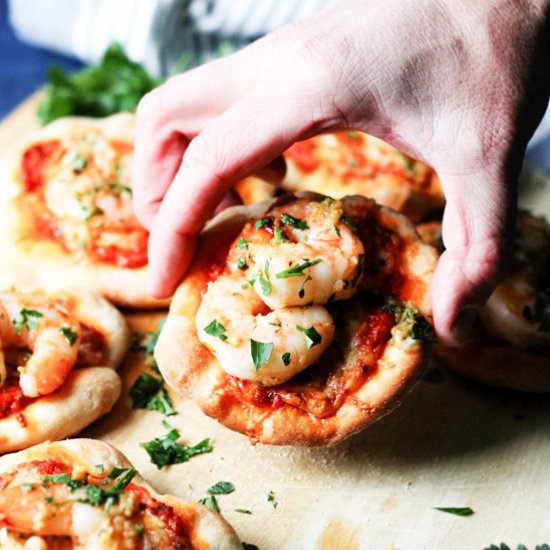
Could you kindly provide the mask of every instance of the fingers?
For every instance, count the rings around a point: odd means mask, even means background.
[[[432,284],[432,299],[435,328],[439,338],[446,345],[456,346],[468,338],[479,308],[487,299],[504,274],[512,245],[515,208],[515,189],[497,172],[493,175],[478,171],[471,174],[440,174],[447,199],[447,204],[443,220],[443,239],[446,249],[440,259]]]
[[[300,137],[309,122],[306,109],[297,98],[279,96],[277,113],[269,111],[270,102],[264,88],[258,87],[210,123],[188,146],[178,171],[161,204],[151,231],[149,249],[149,279],[151,292],[158,297],[170,295],[191,261],[196,243],[196,237],[234,182],[269,165],[274,160],[293,142]]]

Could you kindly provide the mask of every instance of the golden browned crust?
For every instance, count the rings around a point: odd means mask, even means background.
[[[219,257],[221,246],[226,250],[250,216],[259,216],[269,208],[268,204],[251,207],[237,207],[223,213],[212,222],[202,235],[198,255],[189,273],[175,294],[167,320],[154,353],[165,378],[176,390],[188,393],[199,405],[205,413],[232,429],[248,435],[252,441],[274,444],[307,445],[324,445],[334,443],[356,432],[388,410],[411,386],[420,372],[425,358],[425,348],[420,341],[399,343],[398,334],[392,333],[392,339],[363,383],[352,393],[347,395],[335,414],[321,417],[294,406],[263,406],[233,399],[227,387],[226,375],[213,355],[199,342],[195,326],[195,316],[208,281],[211,276],[205,268],[213,257]],[[376,216],[378,222],[400,238],[402,245],[403,273],[408,282],[400,288],[399,300],[413,302],[424,315],[429,315],[428,285],[436,262],[435,251],[421,243],[413,227],[405,218],[362,197],[350,197],[345,200],[345,212],[359,211],[367,205],[370,215]],[[338,343],[349,349],[357,329],[357,321],[344,317],[343,323],[349,333],[346,341]],[[361,305],[352,306],[351,302],[358,304],[359,300],[353,298],[348,307],[361,316]],[[321,358],[318,368],[327,367],[327,350]],[[271,389],[285,388],[285,384]]]
[[[539,394],[550,392],[550,357],[547,350],[543,350],[538,353],[520,348],[507,343],[495,341],[491,339],[475,337],[473,340],[457,348],[448,348],[441,345],[436,345],[434,351],[438,359],[457,373],[477,383],[488,386],[508,389],[521,392]]]
[[[133,468],[132,464],[119,450],[108,444],[97,440],[87,439],[75,439],[52,443],[44,443],[20,452],[0,457],[0,475],[27,462],[41,460],[54,460],[70,465],[73,471],[87,472],[93,474],[97,473],[96,466],[101,464],[107,472],[115,468]],[[230,550],[242,549],[242,545],[234,530],[222,517],[205,506],[169,495],[160,495],[138,474],[132,480],[132,484],[143,487],[153,498],[170,506],[181,512],[186,518],[192,518],[188,535],[193,548],[197,550],[219,549]],[[0,541],[14,545],[7,548],[26,548],[24,544],[26,537],[4,531],[0,536]],[[38,475],[36,480],[29,479],[25,481],[40,483],[41,479]]]
[[[288,168],[282,184],[283,189],[293,192],[304,191],[318,192],[334,198],[357,194],[372,198],[378,203],[394,209],[416,222],[423,220],[430,214],[443,208],[445,201],[439,178],[430,167],[406,155],[379,139],[361,132],[353,131],[319,135],[296,144],[283,154]],[[236,189],[246,205],[272,197],[277,188],[255,178],[248,178],[237,184]]]
[[[14,414],[0,420],[0,453],[13,452],[49,440],[58,440],[76,434],[97,419],[110,411],[121,394],[121,381],[117,373],[111,369],[103,367],[90,367],[73,370],[59,389],[51,394],[41,397],[23,409],[24,426]]]
[[[86,127],[99,128],[106,137],[133,144],[135,117],[127,112],[104,119],[92,119],[77,117],[61,119],[31,134],[5,154],[0,162],[0,250],[3,260],[3,268],[0,274],[0,285],[36,285],[52,287],[76,286],[97,292],[117,304],[129,307],[149,308],[166,306],[169,301],[154,298],[147,292],[146,266],[138,268],[125,268],[95,261],[83,251],[69,252],[60,244],[52,240],[37,239],[33,231],[34,221],[20,185],[15,175],[19,168],[22,153],[33,144],[73,134]]]

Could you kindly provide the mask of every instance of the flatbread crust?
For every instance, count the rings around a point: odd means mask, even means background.
[[[124,143],[133,148],[135,125],[135,116],[126,112],[103,119],[92,119],[81,117],[71,117],[60,119],[29,135],[5,154],[0,162],[0,195],[2,199],[0,209],[0,250],[3,260],[3,268],[0,277],[0,284],[36,285],[62,288],[66,286],[76,286],[94,291],[106,297],[111,301],[122,306],[145,308],[166,306],[169,300],[154,299],[147,291],[146,267],[120,267],[112,263],[99,261],[83,250],[68,251],[59,241],[39,235],[35,229],[34,216],[26,198],[26,193],[18,176],[24,152],[32,146],[53,140],[82,135],[91,129],[99,131],[103,137]]]
[[[77,433],[97,419],[111,410],[121,393],[121,381],[114,369],[118,368],[122,362],[130,345],[131,335],[124,316],[104,299],[88,291],[70,289],[62,292],[46,293],[51,298],[57,296],[68,300],[72,305],[73,311],[79,322],[100,334],[103,340],[104,364],[81,367],[75,366],[62,385],[53,393],[35,398],[19,412],[0,418],[0,453],[12,452],[48,440],[60,439]],[[45,291],[37,289],[26,289],[27,293],[44,293]]]
[[[83,472],[97,475],[96,465],[102,465],[106,473],[116,468],[133,468],[132,464],[119,450],[108,444],[97,440],[87,439],[74,439],[52,443],[46,443],[0,458],[0,479],[27,462],[38,461],[57,461],[69,465],[71,471],[76,472],[81,476]],[[192,549],[199,550],[217,549],[222,550],[242,550],[242,545],[234,530],[222,517],[205,506],[169,495],[160,495],[138,474],[132,479],[131,484],[145,489],[152,498],[173,508],[178,515],[184,518],[188,529],[187,534]],[[0,542],[3,548],[28,549],[25,543],[29,536],[17,534],[4,528],[0,530]],[[26,478],[24,482],[40,484],[41,476],[37,473],[34,479]],[[51,537],[48,543],[53,543],[57,537]]]
[[[376,137],[357,131],[346,131],[319,135],[295,144],[283,154],[287,165],[287,172],[282,184],[283,189],[290,192],[309,191],[321,193],[334,198],[357,194],[366,196],[405,215],[416,223],[444,207],[445,200],[439,179],[432,168],[408,156]],[[248,178],[237,184],[236,189],[245,204],[261,201],[276,193],[277,188],[255,178]]]
[[[212,278],[212,260],[225,257],[228,249],[246,222],[265,213],[274,202],[268,203],[228,209],[213,220],[202,234],[198,254],[190,271],[176,292],[164,327],[155,350],[155,356],[165,379],[178,391],[188,393],[206,414],[216,419],[229,428],[248,435],[251,441],[274,444],[311,446],[335,443],[361,429],[390,409],[412,385],[421,371],[426,358],[424,344],[418,340],[405,344],[399,340],[401,326],[394,325],[391,340],[362,383],[343,399],[342,404],[332,414],[315,416],[311,410],[285,403],[274,406],[265,403],[236,399],[223,371],[215,357],[199,342],[195,325],[195,316],[208,282]],[[424,316],[430,316],[428,287],[436,262],[436,254],[432,248],[422,244],[412,225],[402,216],[363,197],[347,197],[345,214],[365,212],[400,242],[400,273],[402,284],[394,290],[399,300],[413,303]],[[342,329],[333,340],[348,353],[358,333],[364,309],[359,299],[354,297],[343,306],[335,325]],[[327,349],[317,365],[311,366],[299,375],[301,382],[296,382],[301,389],[308,390],[308,377],[320,368],[335,370],[332,361],[338,362],[338,354],[334,355],[333,344]],[[277,394],[292,393],[292,381],[268,388],[272,403],[277,401]],[[248,385],[250,392],[261,391],[260,385]],[[299,401],[304,398],[297,389],[294,398]],[[305,194],[310,198],[320,200],[319,195]]]

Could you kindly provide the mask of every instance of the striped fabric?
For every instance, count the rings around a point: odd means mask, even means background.
[[[116,41],[121,43],[131,58],[142,63],[153,73],[159,76],[167,76],[238,48],[289,22],[311,14],[333,3],[336,0],[9,0],[10,22],[20,38],[30,43],[76,57],[87,62],[96,62],[110,43]]]

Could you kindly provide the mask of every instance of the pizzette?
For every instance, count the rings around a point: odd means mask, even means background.
[[[248,435],[251,440],[274,444],[319,445],[334,443],[357,431],[389,409],[417,378],[425,359],[424,337],[430,332],[425,317],[430,317],[428,286],[437,260],[434,249],[423,244],[406,218],[363,197],[355,196],[336,201],[318,195],[282,196],[278,201],[227,210],[212,221],[202,235],[198,254],[190,271],[175,294],[168,317],[154,353],[165,379],[177,390],[189,393],[204,411],[228,427]]]
[[[132,549],[146,548],[204,550],[217,548],[231,550],[241,549],[242,545],[234,531],[222,517],[203,505],[156,493],[139,475],[121,452],[106,443],[89,439],[76,439],[53,443],[46,443],[0,458],[0,542],[2,546],[16,550],[33,548]]]
[[[1,279],[3,284],[34,285],[53,287],[77,286],[97,292],[117,304],[133,307],[153,307],[168,303],[153,298],[146,292],[146,273],[148,234],[133,215],[131,175],[135,120],[133,115],[125,113],[100,120],[74,117],[61,119],[33,133],[20,145],[4,156],[1,169],[3,202],[0,220],[1,237],[0,248],[5,259]]]
[[[0,368],[1,372],[0,399],[0,453],[22,449],[43,441],[59,439],[76,433],[110,410],[120,395],[121,387],[120,378],[114,369],[122,362],[129,345],[129,331],[122,315],[105,300],[87,291],[75,290],[49,293],[39,289],[16,291],[12,289],[0,292]]]

